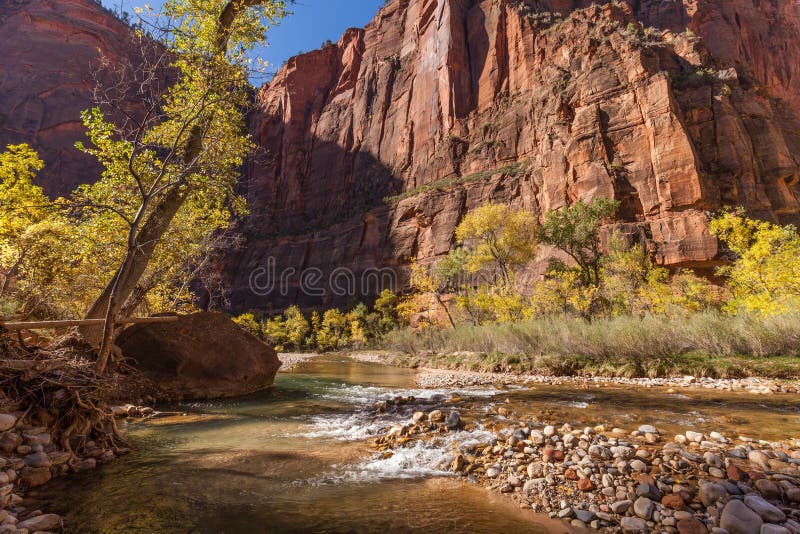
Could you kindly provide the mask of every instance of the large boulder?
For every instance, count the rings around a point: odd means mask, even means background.
[[[272,385],[275,376],[281,365],[275,350],[239,327],[227,317],[219,313],[204,312],[180,317],[176,322],[133,325],[119,335],[117,343],[125,356],[135,360],[139,369],[152,377],[161,387],[186,399],[205,399],[240,396],[266,389]]]

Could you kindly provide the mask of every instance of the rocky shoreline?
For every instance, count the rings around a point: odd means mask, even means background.
[[[533,385],[537,384],[586,386],[591,385],[617,385],[648,388],[660,387],[671,388],[695,388],[725,391],[741,391],[756,394],[789,393],[800,393],[800,380],[777,379],[756,377],[738,378],[715,378],[688,376],[648,378],[633,378],[609,376],[563,376],[509,372],[494,372],[459,370],[431,367],[420,367],[416,381],[421,387],[430,388],[461,387],[492,385]],[[403,365],[391,353],[380,351],[358,351],[349,353],[348,357],[356,361],[389,365]]]
[[[664,378],[635,378],[592,376],[556,376],[501,373],[489,373],[466,371],[454,371],[424,368],[416,379],[419,386],[431,388],[476,386],[496,384],[537,385],[535,384],[552,385],[598,386],[607,385],[628,386],[640,388],[686,388],[709,389],[724,391],[740,391],[754,394],[791,393],[800,393],[800,381],[777,381],[772,379],[756,378],[728,379],[698,378],[691,376]]]
[[[395,450],[461,430],[489,429],[493,438],[481,443],[454,443],[451,472],[514,499],[521,507],[569,522],[572,527],[631,533],[662,532],[730,534],[800,534],[800,438],[781,442],[760,441],[743,436],[732,438],[713,431],[707,435],[690,430],[670,438],[651,425],[642,425],[632,431],[601,426],[573,428],[570,424],[555,424],[517,416],[511,406],[498,406],[476,421],[464,421],[458,411],[444,408],[415,414],[409,421],[395,425],[373,441],[373,446],[384,455],[393,455]]]
[[[291,371],[299,365],[320,356],[318,353],[278,353],[278,358],[282,364],[278,372],[282,372]]]
[[[25,492],[31,488],[42,486],[54,478],[92,469],[113,460],[119,455],[128,452],[123,448],[114,450],[102,447],[91,441],[84,443],[81,456],[60,446],[54,441],[48,428],[24,423],[25,413],[0,413],[0,501],[0,534],[22,534],[61,531],[64,520],[57,514],[28,509],[24,500]],[[111,407],[114,418],[139,418],[148,417],[156,413],[152,408],[129,405]]]

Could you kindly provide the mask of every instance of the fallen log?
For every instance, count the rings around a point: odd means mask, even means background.
[[[87,320],[72,320],[50,321],[18,322],[0,322],[0,327],[9,331],[40,329],[54,329],[81,326],[96,326],[105,324],[105,319],[89,319]],[[119,319],[116,324],[142,324],[165,323],[174,322],[178,320],[178,316],[165,316],[161,317],[135,318]]]

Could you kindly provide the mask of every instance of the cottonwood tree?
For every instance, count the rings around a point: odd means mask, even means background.
[[[240,167],[252,146],[244,128],[243,110],[249,102],[249,51],[262,40],[267,27],[278,22],[285,13],[287,2],[275,0],[168,0],[151,26],[164,48],[161,53],[142,54],[144,66],[118,74],[119,82],[108,91],[101,92],[99,106],[83,113],[90,144],[80,147],[97,157],[105,169],[100,181],[84,188],[75,196],[82,213],[96,213],[95,225],[101,235],[117,236],[114,242],[122,252],[112,275],[84,317],[88,319],[106,319],[103,327],[81,327],[84,338],[99,347],[97,371],[104,372],[122,311],[135,309],[142,292],[138,290],[155,256],[174,252],[164,245],[176,242],[168,237],[191,223],[203,228],[222,228],[230,213],[244,213],[244,204],[234,191]],[[130,98],[132,93],[144,108],[131,110],[123,102],[122,94]],[[163,79],[176,78],[165,87]]]
[[[496,267],[499,271],[504,285],[510,285],[514,268],[525,264],[535,257],[537,249],[535,234],[537,223],[535,215],[528,211],[514,209],[506,205],[491,203],[482,206],[468,213],[456,229],[456,237],[459,243],[468,248],[470,252],[466,264],[466,269],[474,273],[488,267]]]
[[[725,243],[736,259],[732,264],[720,268],[717,273],[727,278],[727,286],[734,296],[725,306],[730,312],[747,311],[765,316],[800,311],[800,235],[793,225],[781,226],[768,222],[747,218],[743,209],[727,210],[711,222],[710,232]]]
[[[597,198],[587,203],[581,200],[570,206],[547,212],[544,222],[537,232],[538,239],[543,243],[556,247],[571,257],[576,263],[580,271],[582,282],[587,286],[598,287],[601,281],[601,245],[600,230],[603,222],[614,217],[619,207],[619,202],[612,199]]]
[[[33,181],[36,173],[43,167],[43,163],[34,150],[25,144],[8,146],[5,151],[0,153],[0,315],[25,319],[35,315],[59,314],[67,301],[56,298],[77,274],[70,249],[63,244],[72,240],[75,234],[74,229],[60,211],[58,203],[51,201]]]

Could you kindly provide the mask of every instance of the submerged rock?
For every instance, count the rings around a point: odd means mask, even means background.
[[[201,399],[240,396],[269,388],[281,364],[274,349],[243,330],[227,317],[218,313],[205,312],[180,317],[177,322],[167,323],[134,325],[120,333],[117,343],[127,357],[134,359],[141,370],[155,379],[162,387],[187,399]]]

